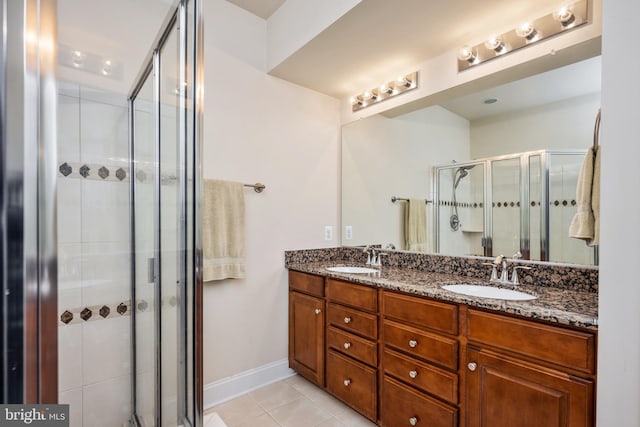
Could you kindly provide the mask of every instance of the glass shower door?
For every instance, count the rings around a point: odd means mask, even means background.
[[[520,157],[495,160],[491,161],[491,169],[492,231],[492,255],[496,256],[501,254],[508,256],[520,251],[521,243],[521,172]]]

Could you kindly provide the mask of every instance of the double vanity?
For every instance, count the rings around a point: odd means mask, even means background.
[[[381,426],[472,426],[573,427],[594,425],[597,329],[597,269],[533,264],[517,288],[491,284],[481,259],[389,252],[381,267],[369,268],[356,247],[309,251],[291,251],[284,256],[289,273],[289,361],[291,368]],[[491,292],[518,291],[518,295],[473,296],[478,290]]]

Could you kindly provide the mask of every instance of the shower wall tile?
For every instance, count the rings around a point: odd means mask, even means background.
[[[86,385],[128,375],[131,367],[130,356],[130,338],[129,325],[130,317],[126,317],[114,318],[104,321],[85,322],[82,326],[83,330],[82,337],[82,351],[84,359],[83,368],[83,378]]]
[[[58,313],[61,314],[65,311],[78,312],[80,311],[80,307],[82,307],[82,291],[81,282],[76,282],[74,287],[72,282],[67,282],[68,288],[59,288],[58,297]]]
[[[83,303],[91,305],[114,302],[120,300],[125,300],[129,298],[130,266],[129,247],[128,243],[108,243],[86,243],[82,244],[83,252],[83,268],[82,272],[83,290]]]
[[[81,227],[82,223],[81,200],[81,182],[77,180],[67,179],[57,179],[58,190],[57,194],[58,210],[58,243],[77,243],[81,242]]]
[[[78,286],[76,285],[81,281],[82,277],[83,258],[82,247],[81,243],[58,243],[58,280],[60,289],[65,289]]]
[[[116,182],[104,182],[92,180],[83,180],[82,185],[82,237],[84,242],[129,242],[129,190],[128,185]]]
[[[77,324],[69,325],[59,326],[58,331],[58,341],[59,349],[58,366],[59,374],[58,372],[59,382],[58,387],[60,391],[64,391],[81,388],[83,385],[83,333],[82,329],[83,325]]]
[[[130,376],[123,376],[85,386],[83,392],[83,416],[84,426],[99,427],[110,427],[128,425],[128,421],[130,410]]]
[[[80,161],[80,105],[77,96],[58,95],[58,102],[57,137],[58,141],[57,154],[59,159],[64,159],[68,161]]]
[[[81,131],[80,135],[82,143],[81,162],[98,163],[108,161],[118,161],[129,157],[127,140],[128,142],[128,116],[126,108],[88,100],[81,99],[80,103],[81,115]]]
[[[69,404],[69,408],[70,420],[69,427],[83,427],[83,388],[77,388],[59,392],[59,403],[65,404]]]

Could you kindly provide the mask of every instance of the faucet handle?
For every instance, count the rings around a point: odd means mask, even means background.
[[[490,279],[491,282],[494,282],[498,280],[497,265],[499,265],[494,262],[483,262],[482,265],[491,266],[492,268]]]
[[[522,259],[522,253],[519,251],[515,253],[512,257],[512,259]]]
[[[527,266],[517,265],[519,266],[514,266],[513,269],[511,280],[511,284],[516,285],[520,284],[519,276],[518,275],[517,271],[518,269],[523,270],[530,270],[533,268]]]

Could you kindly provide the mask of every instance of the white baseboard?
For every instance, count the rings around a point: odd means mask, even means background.
[[[295,372],[288,367],[288,359],[284,359],[259,367],[207,384],[204,388],[203,403],[205,410],[219,404],[264,386],[295,375]]]

